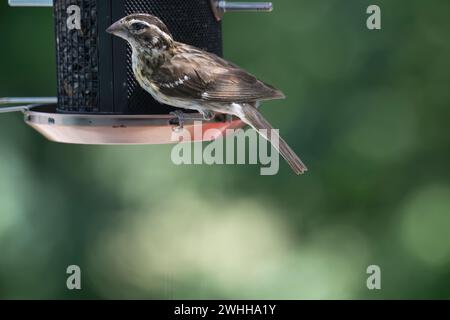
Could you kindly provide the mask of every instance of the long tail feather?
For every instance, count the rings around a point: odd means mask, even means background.
[[[283,157],[297,175],[303,174],[308,170],[307,168],[296,154],[282,138],[276,132],[267,120],[265,120],[261,113],[257,109],[251,105],[242,105],[242,115],[241,120],[249,125],[256,130],[259,134],[272,143],[272,144]],[[277,147],[277,143],[273,143],[278,139],[279,142]]]

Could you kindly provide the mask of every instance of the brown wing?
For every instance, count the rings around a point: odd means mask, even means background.
[[[260,81],[255,77],[244,70],[229,62],[213,54],[207,53],[194,48],[186,46],[187,49],[175,55],[170,62],[163,65],[152,75],[152,80],[159,84],[162,93],[168,96],[186,99],[196,99],[210,102],[237,103],[279,99],[283,99],[284,96],[282,92]]]

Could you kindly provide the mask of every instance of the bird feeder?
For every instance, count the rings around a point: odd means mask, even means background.
[[[20,111],[24,113],[25,122],[50,140],[65,143],[88,144],[157,144],[172,143],[172,131],[179,126],[178,117],[170,113],[176,110],[169,106],[160,104],[137,84],[131,68],[131,51],[124,41],[115,38],[105,31],[113,22],[127,15],[135,13],[148,13],[160,17],[172,32],[175,40],[193,45],[207,51],[222,56],[222,37],[221,22],[225,12],[250,11],[272,11],[272,3],[232,2],[213,0],[23,0],[8,0],[11,6],[53,7],[55,28],[57,65],[57,97],[31,98],[0,98],[0,113]],[[223,135],[227,129],[234,129],[244,126],[239,119],[219,115],[206,122],[201,114],[191,113],[184,123],[184,128],[192,133],[200,122],[203,131],[214,129],[221,134],[207,138],[212,140]]]

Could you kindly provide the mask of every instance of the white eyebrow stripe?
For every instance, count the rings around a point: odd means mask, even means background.
[[[141,20],[135,19],[130,20],[130,25],[136,23],[136,22],[141,23],[147,26],[147,27],[151,27],[151,26],[148,22]]]
[[[143,24],[150,28],[154,29],[155,30],[163,36],[167,42],[169,42],[173,40],[172,37],[165,32],[163,31],[157,26],[153,24],[151,24],[143,20],[139,19],[133,19],[129,21],[130,26],[131,25],[136,22],[142,23]]]

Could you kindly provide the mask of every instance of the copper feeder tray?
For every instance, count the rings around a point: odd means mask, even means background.
[[[39,104],[9,108],[0,108],[0,112],[23,111],[25,122],[48,139],[55,142],[71,144],[98,145],[133,145],[170,144],[179,142],[174,132],[187,139],[182,142],[211,141],[226,135],[226,130],[243,128],[245,124],[240,120],[233,118],[224,120],[222,115],[211,121],[204,121],[199,113],[189,114],[189,118],[184,121],[184,131],[179,133],[178,118],[173,115],[123,115],[101,114],[68,114],[56,113],[56,104]],[[216,129],[211,134],[204,138],[204,133],[211,129]],[[201,132],[198,128],[198,121],[202,121]]]

